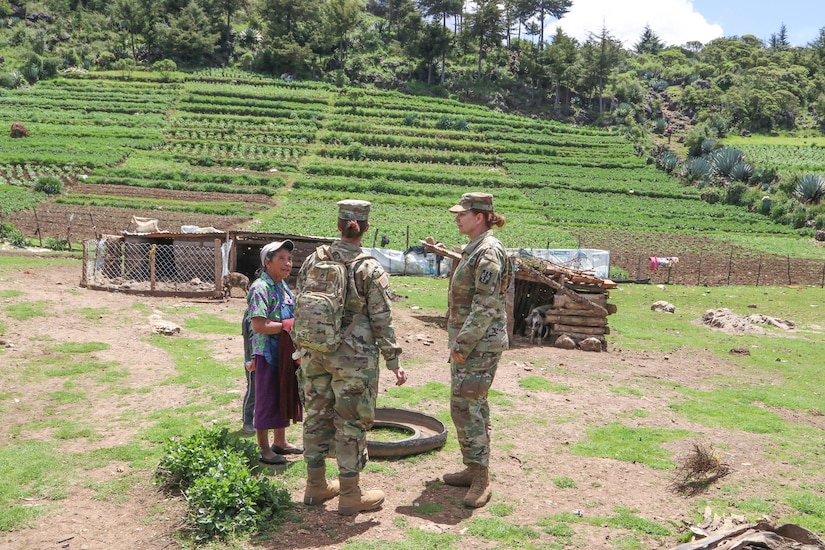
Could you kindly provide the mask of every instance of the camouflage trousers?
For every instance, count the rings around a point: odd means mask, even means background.
[[[490,445],[490,412],[487,397],[495,375],[502,352],[477,353],[471,353],[463,366],[451,359],[451,390],[450,411],[465,464],[476,463],[489,467]]]
[[[314,353],[302,358],[301,371],[305,404],[303,426],[304,458],[309,468],[321,466],[327,456],[336,456],[340,474],[356,474],[363,470],[368,460],[366,433],[374,424],[379,372],[378,367],[378,356],[358,355],[349,345],[343,344],[337,351],[329,354]]]

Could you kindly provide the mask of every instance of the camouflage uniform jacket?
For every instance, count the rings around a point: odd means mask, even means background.
[[[356,325],[344,342],[360,354],[377,356],[379,350],[384,357],[390,370],[396,370],[399,365],[397,356],[401,353],[401,348],[397,345],[392,320],[391,300],[389,294],[389,277],[379,262],[375,258],[368,257],[347,266],[351,273],[343,322],[345,331],[355,318]],[[354,260],[362,254],[361,247],[339,240],[330,245],[331,254],[334,259],[345,263]],[[295,292],[299,294],[304,287],[308,270],[318,261],[318,252],[314,252],[303,263],[298,275]],[[356,317],[359,312],[364,315]]]
[[[463,249],[461,258],[450,281],[449,296],[448,331],[450,350],[458,353],[467,358],[471,352],[501,352],[509,347],[506,312],[506,294],[512,274],[511,263],[501,242],[493,236],[491,231],[486,231]]]

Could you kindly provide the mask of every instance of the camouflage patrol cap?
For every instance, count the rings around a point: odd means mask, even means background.
[[[471,210],[476,210],[492,212],[494,210],[493,205],[493,197],[491,194],[479,192],[472,192],[463,194],[458,204],[450,208],[449,212],[459,214]]]
[[[350,199],[337,202],[339,209],[338,218],[344,220],[366,221],[368,220],[371,203],[367,201]]]

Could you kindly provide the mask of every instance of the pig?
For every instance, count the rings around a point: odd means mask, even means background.
[[[223,277],[223,294],[225,298],[231,297],[231,289],[234,287],[240,287],[244,292],[248,291],[250,282],[247,276],[238,272],[232,272]]]
[[[534,344],[538,338],[538,344],[542,346],[542,342],[549,332],[549,328],[546,323],[545,318],[547,311],[552,308],[552,304],[548,304],[533,308],[527,318],[527,323],[530,328],[530,343]]]

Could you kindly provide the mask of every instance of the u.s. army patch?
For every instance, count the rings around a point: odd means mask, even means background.
[[[387,273],[385,273],[378,279],[377,283],[384,289],[388,289],[387,288],[389,284],[389,278]]]
[[[480,274],[479,278],[479,282],[483,284],[485,284],[489,283],[492,277],[492,273],[491,271],[487,269],[483,269]]]

